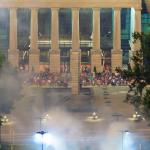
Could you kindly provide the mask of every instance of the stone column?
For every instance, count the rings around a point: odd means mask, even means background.
[[[76,95],[79,94],[79,81],[80,81],[79,79],[80,75],[79,77],[80,71],[80,46],[79,29],[79,8],[73,8],[72,11],[72,45],[71,56],[70,61],[71,65],[70,67],[71,73],[71,77],[72,81],[71,79],[72,90],[72,94]]]
[[[31,71],[38,72],[39,70],[39,60],[40,50],[38,48],[38,8],[31,8],[31,20],[30,35],[30,46],[29,61],[29,71]]]
[[[77,51],[79,51],[80,47],[80,43],[79,28],[79,8],[72,8],[72,50]]]
[[[60,73],[60,57],[59,42],[59,18],[58,14],[59,10],[58,8],[52,8],[51,11],[52,16],[51,17],[51,44],[50,59],[50,72],[53,72]]]
[[[135,9],[135,32],[141,32],[141,9]]]
[[[111,61],[112,71],[114,72],[116,67],[122,67],[122,57],[121,42],[121,18],[120,13],[121,9],[119,8],[114,8],[114,21],[113,36],[113,47]]]
[[[134,17],[135,21],[133,22],[135,22],[134,27],[134,32],[138,32],[141,33],[141,9],[135,9],[135,19]],[[137,40],[134,44],[133,51],[136,51],[140,49],[141,48],[141,44],[139,40]]]
[[[141,9],[134,9],[133,12],[134,10],[133,14],[134,16],[133,20],[134,18],[133,23],[134,21],[134,27],[132,28],[134,28],[132,32],[137,32],[141,33]],[[132,50],[135,51],[140,49],[140,44],[138,40],[137,42],[133,44],[133,46]]]
[[[141,33],[141,9],[136,9],[132,8],[131,11],[131,27],[132,31],[131,29],[131,34],[135,32],[137,32]],[[133,43],[133,40],[131,35],[131,41],[130,45],[131,47],[131,51],[129,53],[129,61],[131,65],[132,69],[134,66],[134,64],[131,58],[135,55],[136,51],[140,50],[141,46],[141,44],[139,40],[135,40],[137,41]]]
[[[91,51],[91,72],[93,72],[94,68],[95,65],[97,72],[101,72],[103,68],[102,67],[101,60],[102,52],[100,46],[100,9],[98,8],[94,8],[93,11],[93,49]]]
[[[9,39],[9,44],[8,57],[8,61],[12,67],[17,68],[18,68],[19,64],[19,50],[17,48],[17,8],[10,8],[10,24]]]

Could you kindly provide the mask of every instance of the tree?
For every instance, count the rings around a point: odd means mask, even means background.
[[[147,91],[146,89],[146,93],[143,98],[143,104],[142,111],[144,116],[149,123],[150,126],[150,89],[148,89]]]
[[[146,92],[144,96],[143,95],[143,91],[146,86],[150,83],[150,50],[149,52],[150,45],[150,41],[149,43],[150,38],[150,34],[146,34],[135,32],[132,36],[134,40],[133,39],[133,44],[135,44],[138,40],[140,44],[139,49],[137,49],[134,53],[133,57],[131,58],[135,67],[131,68],[129,63],[128,68],[127,70],[123,70],[123,74],[124,78],[129,79],[132,81],[129,86],[130,89],[129,90],[127,94],[126,101],[127,102],[131,103],[135,108],[135,110],[144,115],[148,122],[150,122],[150,90],[146,90]]]
[[[3,54],[1,52],[0,55],[0,67],[1,69],[5,60],[5,58]]]
[[[97,73],[97,71],[96,66],[94,66],[93,71],[96,75]]]
[[[150,33],[146,35],[144,35],[144,41],[143,39],[144,43],[143,45],[142,43],[144,51],[143,54],[143,59],[145,72],[144,73],[145,78],[146,76],[146,80],[149,84],[150,82],[150,75],[149,77],[150,73]]]

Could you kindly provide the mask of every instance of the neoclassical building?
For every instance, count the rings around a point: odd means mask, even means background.
[[[39,70],[40,62],[39,55],[40,57],[40,52],[38,44],[39,42],[38,38],[39,34],[38,29],[38,10],[42,8],[43,9],[51,9],[51,24],[50,26],[51,30],[50,37],[51,37],[50,41],[49,57],[49,61],[48,65],[51,72],[60,72],[60,49],[59,26],[59,12],[61,8],[66,8],[71,10],[71,15],[72,25],[71,36],[70,45],[71,43],[70,52],[70,69],[72,80],[72,90],[74,94],[79,93],[79,77],[81,54],[80,44],[81,45],[79,26],[79,17],[80,9],[86,8],[90,8],[92,11],[92,37],[91,41],[92,45],[90,51],[90,58],[91,72],[95,66],[98,71],[102,71],[103,66],[102,63],[102,59],[103,55],[101,47],[101,32],[100,28],[101,22],[101,9],[106,8],[112,8],[113,18],[113,24],[112,28],[113,32],[112,39],[113,42],[111,52],[111,63],[112,71],[114,71],[116,67],[122,67],[122,60],[121,37],[121,9],[126,8],[131,9],[131,22],[130,24],[131,28],[130,32],[132,33],[136,31],[141,33],[141,8],[142,10],[141,0],[1,0],[0,4],[0,8],[5,8],[9,9],[9,41],[8,60],[10,64],[14,67],[19,67],[19,55],[17,33],[17,10],[19,9],[26,8],[30,9],[31,16],[30,19],[30,38],[29,61],[28,65],[29,67],[29,71],[33,70],[37,72]],[[132,50],[134,51],[134,46],[132,46]]]

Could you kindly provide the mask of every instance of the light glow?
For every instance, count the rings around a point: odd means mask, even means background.
[[[53,137],[54,136],[49,133],[45,133],[44,135],[42,135],[38,133],[36,133],[34,137],[34,141],[37,143],[42,143],[46,145],[55,145],[55,138]]]
[[[125,131],[127,132],[124,132],[124,140],[123,138],[124,145],[124,149],[126,149],[135,150],[134,145],[134,141],[132,135],[129,131]]]

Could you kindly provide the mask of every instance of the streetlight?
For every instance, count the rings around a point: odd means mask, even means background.
[[[127,118],[132,121],[139,122],[145,120],[145,118],[141,116],[138,112],[135,112],[132,116],[132,118]]]
[[[40,139],[41,144],[41,148],[43,148],[40,150],[43,150],[44,142],[43,140],[44,136],[47,132],[46,133],[43,129],[42,131],[42,121],[47,121],[45,120],[51,119],[49,115],[50,114],[47,114],[42,117],[40,117],[38,118],[40,122],[40,131],[36,132],[37,134],[41,135],[41,139],[40,137],[41,141]]]
[[[7,121],[8,123],[8,119],[6,115],[2,116],[1,114],[0,116],[0,149],[2,149],[2,144],[1,135],[2,127]]]
[[[42,149],[40,150],[43,150],[43,138],[44,134],[48,133],[42,130],[35,133],[42,135],[40,136],[42,136],[41,143],[41,147]]]
[[[122,150],[124,150],[124,134],[131,133],[127,130],[123,130],[125,131],[122,131]]]
[[[143,118],[142,117],[138,112],[137,112],[136,111],[134,115],[133,113],[133,117],[135,121],[140,121],[145,119]]]
[[[87,118],[85,121],[92,122],[98,122],[104,120],[95,112],[94,112],[88,117]]]

